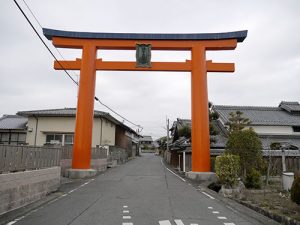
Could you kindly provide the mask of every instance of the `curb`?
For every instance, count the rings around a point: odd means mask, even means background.
[[[293,219],[289,217],[276,214],[269,211],[260,207],[254,205],[247,202],[242,201],[234,199],[232,200],[234,200],[240,204],[241,204],[255,211],[260,213],[261,214],[274,220],[284,225],[300,225],[300,221]]]

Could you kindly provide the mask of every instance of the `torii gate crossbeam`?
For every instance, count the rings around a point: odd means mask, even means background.
[[[247,35],[247,31],[242,31],[223,33],[181,34],[134,34],[73,32],[48,29],[43,29],[44,35],[50,40],[52,40],[54,46],[61,48],[67,48],[82,49],[82,59],[78,59],[71,61],[61,61],[54,63],[54,68],[58,70],[80,70],[80,78],[76,118],[75,137],[73,151],[72,169],[90,169],[90,164],[93,118],[96,75],[96,70],[129,71],[162,71],[191,72],[192,122],[192,172],[210,172],[210,152],[209,129],[208,106],[207,77],[207,72],[234,72],[234,63],[216,63],[206,60],[206,51],[225,50],[232,50],[236,48],[238,42],[243,42]],[[186,60],[186,62],[151,62],[151,67],[147,68],[136,67],[136,62],[103,61],[97,58],[97,50],[105,49],[116,50],[136,50],[136,45],[141,43],[146,44],[150,44],[152,50],[191,51],[191,60]]]

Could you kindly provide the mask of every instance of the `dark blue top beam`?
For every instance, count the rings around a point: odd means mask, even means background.
[[[47,28],[43,28],[43,33],[48,40],[52,40],[53,37],[77,38],[92,39],[117,39],[122,40],[120,39],[127,40],[216,40],[233,39],[237,39],[238,42],[243,42],[247,35],[247,30],[230,32],[224,33],[201,33],[179,34],[170,34],[148,33],[104,33],[82,32],[66,31],[49,29]]]

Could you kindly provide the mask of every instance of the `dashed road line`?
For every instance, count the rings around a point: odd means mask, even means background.
[[[129,213],[129,210],[123,210],[123,213]]]
[[[131,219],[131,216],[123,216],[123,219]]]
[[[213,207],[208,207],[208,209],[213,209]]]
[[[128,206],[126,205],[124,205],[123,208],[128,208]]]
[[[186,182],[186,180],[181,177],[165,166],[161,158],[161,164],[171,173],[183,181]]]
[[[219,214],[219,212],[218,211],[214,211],[211,213],[215,214]]]
[[[7,225],[11,225],[17,222],[15,219],[14,221],[12,221],[6,224]]]
[[[233,223],[224,223],[224,225],[236,225]]]
[[[173,221],[177,224],[175,225],[184,225],[182,221],[183,220],[179,220],[177,219]]]
[[[172,225],[170,221],[168,220],[162,220],[164,221],[159,221],[159,224],[162,225]]]
[[[225,217],[217,217],[218,219],[223,220],[227,220],[227,218]]]
[[[205,195],[211,199],[216,199],[214,197],[203,191],[201,193]]]
[[[133,223],[122,223],[122,225],[133,225]]]
[[[191,223],[193,224],[189,224],[192,225],[199,225],[197,224]]]

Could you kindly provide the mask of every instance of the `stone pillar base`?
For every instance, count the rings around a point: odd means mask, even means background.
[[[190,172],[186,172],[185,175],[187,178],[199,181],[209,181],[214,182],[218,180],[218,179],[217,175],[213,172],[196,172],[188,171]]]
[[[96,176],[97,172],[96,170],[92,169],[68,169],[67,172],[67,177],[72,179],[76,179],[87,178]]]

